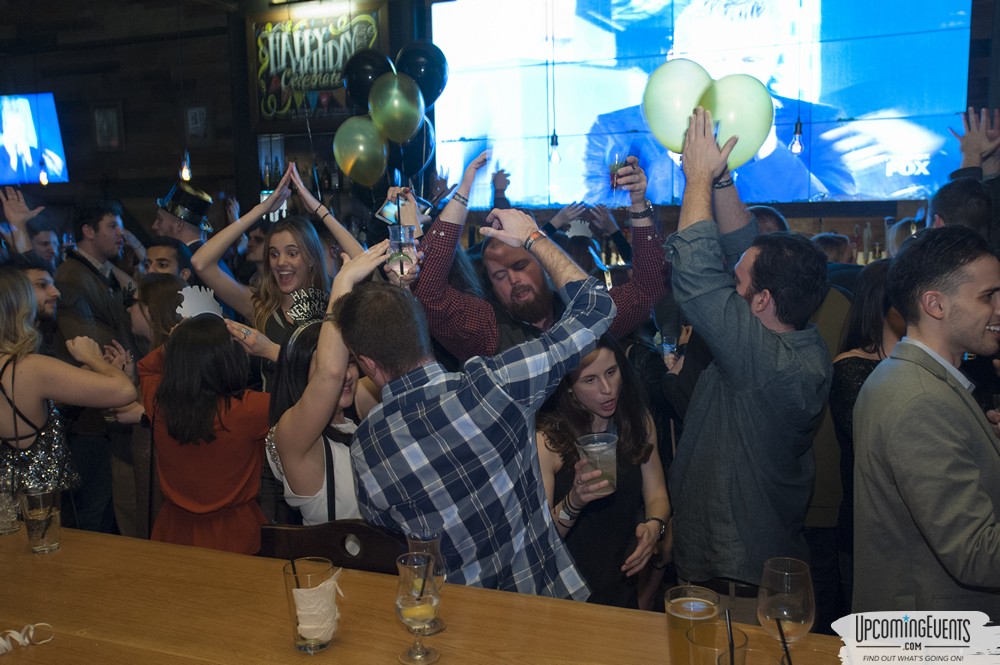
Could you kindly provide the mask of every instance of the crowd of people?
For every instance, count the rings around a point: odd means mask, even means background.
[[[634,155],[616,172],[616,185],[629,196],[627,237],[606,209],[590,213],[630,263],[618,271],[603,264],[599,244],[564,232],[589,213],[574,203],[544,226],[504,202],[505,171],[493,175],[497,201],[473,247],[461,247],[469,192],[488,155],[473,159],[443,211],[424,218],[409,190],[390,190],[389,200],[402,200],[400,224],[414,227],[418,245],[411,261],[387,240],[366,248],[307,187],[291,163],[271,194],[244,214],[228,202],[229,223],[205,240],[211,197],[183,182],[157,201],[156,238],[144,245],[124,231],[120,206],[105,202],[79,206],[73,221],[74,246],[59,252],[59,234],[37,227],[39,212],[11,187],[2,192],[6,262],[0,271],[0,492],[41,485],[65,491],[64,520],[73,527],[251,554],[258,553],[263,523],[314,524],[355,517],[402,534],[437,532],[450,582],[644,609],[662,609],[664,586],[682,581],[716,590],[739,621],[756,623],[756,598],[765,560],[785,555],[813,565],[820,631],[851,610],[976,609],[1000,621],[1000,416],[993,404],[1000,347],[1000,265],[990,244],[1000,242],[992,196],[1000,177],[1000,117],[969,111],[960,139],[964,169],[930,202],[926,229],[902,242],[892,258],[857,266],[848,238],[827,232],[811,239],[793,232],[775,208],[744,205],[725,162],[737,139],[718,145],[710,112],[693,112],[683,150],[684,190],[677,231],[663,238],[647,196],[647,177]],[[616,437],[616,475],[597,469],[579,452],[578,439],[596,433]],[[680,337],[680,346],[662,358],[653,336]],[[303,214],[271,218],[292,201]]]

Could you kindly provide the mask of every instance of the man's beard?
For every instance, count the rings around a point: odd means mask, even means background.
[[[526,301],[521,302],[513,299],[515,292],[524,289],[532,290],[530,286],[518,285],[511,292],[512,299],[510,304],[507,308],[512,317],[518,320],[530,323],[536,323],[552,316],[552,310],[553,296],[552,292],[548,287],[543,285],[539,290],[534,293],[534,297]]]

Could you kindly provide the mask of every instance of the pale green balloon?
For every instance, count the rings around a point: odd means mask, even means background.
[[[739,139],[727,162],[731,170],[750,160],[762,146],[772,127],[774,110],[772,98],[766,87],[757,79],[744,73],[724,77],[712,83],[702,96],[699,105],[710,111],[714,121],[719,124],[716,135],[719,146],[723,146],[735,134]]]
[[[333,147],[335,161],[343,172],[352,180],[366,187],[372,187],[384,174],[387,164],[387,145],[385,139],[373,124],[371,117],[366,115],[351,117],[341,124],[334,136]]]
[[[691,116],[701,97],[712,81],[707,71],[694,61],[681,58],[669,61],[658,67],[649,77],[643,96],[642,111],[648,125],[655,138],[665,147],[674,152],[683,151],[684,137]]]
[[[405,74],[393,73],[382,74],[372,85],[369,96],[369,108],[374,124],[385,137],[397,143],[404,143],[415,135],[424,117],[425,107],[423,96],[416,82]]]

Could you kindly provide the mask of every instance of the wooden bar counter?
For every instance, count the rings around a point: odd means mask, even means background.
[[[340,624],[330,649],[311,657],[294,650],[280,561],[66,529],[62,531],[60,551],[43,555],[31,554],[23,527],[19,533],[0,537],[0,630],[21,630],[26,624],[51,623],[56,637],[46,644],[19,647],[0,658],[4,665],[19,663],[137,665],[176,664],[336,663],[341,664],[395,663],[397,654],[409,647],[411,636],[394,614],[396,577],[348,570],[341,575]],[[666,664],[669,660],[665,615],[451,585],[446,585],[441,597],[441,615],[448,629],[425,640],[441,652],[441,665],[557,664]],[[794,665],[827,665],[836,662],[840,639],[808,634],[793,648]],[[758,627],[739,626],[750,634],[750,647],[778,652],[778,644]]]

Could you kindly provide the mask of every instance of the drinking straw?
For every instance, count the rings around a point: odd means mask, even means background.
[[[290,563],[294,579],[295,579],[295,584],[296,588],[301,588],[298,577],[295,557],[289,559]]]
[[[424,595],[426,583],[432,566],[434,565],[433,558],[429,555],[419,555],[418,558],[425,559],[426,563],[424,566],[420,589],[418,597],[422,597]]]
[[[782,646],[785,656],[785,661],[786,665],[792,665],[792,661],[787,642],[780,618],[775,618]]]
[[[730,665],[736,665],[735,658],[735,651],[731,620],[731,615],[730,610],[728,607],[725,611],[725,618],[728,642],[729,660]]]
[[[400,235],[401,239],[400,246],[400,251],[402,254],[402,230],[401,211],[400,194],[397,193],[396,198],[396,219],[397,223],[400,227]],[[400,256],[399,263],[399,270],[400,278],[402,278],[404,273],[404,265],[402,256]]]

